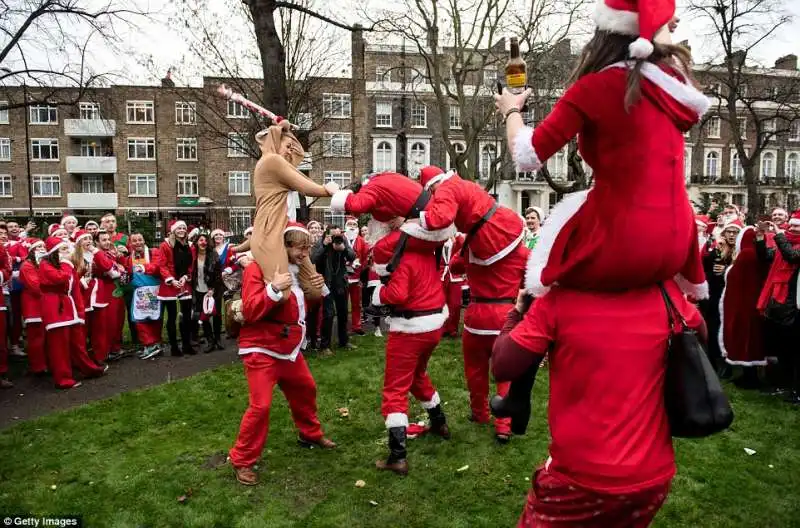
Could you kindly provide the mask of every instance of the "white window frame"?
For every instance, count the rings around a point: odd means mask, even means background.
[[[323,132],[323,157],[329,157],[348,158],[352,157],[352,137],[351,133],[330,132]],[[334,149],[334,142],[337,140],[341,141],[342,145],[340,149]]]
[[[102,146],[97,144],[97,142],[89,139],[82,139],[80,142],[80,156],[85,157],[100,157],[101,148]],[[94,143],[94,145],[91,144]]]
[[[58,107],[54,105],[35,105],[28,108],[29,114],[29,123],[32,125],[58,125]],[[41,121],[39,119],[41,111],[47,111],[47,120]]]
[[[796,182],[800,182],[800,151],[794,150],[787,150],[784,154],[784,177],[791,183]],[[795,174],[793,178],[789,173],[789,164],[788,164],[790,156],[796,156]]]
[[[418,101],[413,101],[411,105],[410,117],[411,123],[411,128],[418,129],[427,129],[427,106],[424,102]],[[422,120],[420,125],[416,120],[421,116]],[[419,113],[420,108],[423,112]]]
[[[61,190],[60,174],[32,174],[32,189],[34,198],[60,198],[62,189]],[[57,186],[58,194],[45,194],[37,193],[37,183],[39,186],[41,191],[41,186],[46,183],[51,185],[55,183]]]
[[[197,138],[176,138],[176,161],[185,161],[194,162],[198,161],[198,142]],[[194,157],[181,157],[181,154],[186,154],[187,148],[190,156],[191,156],[193,150]]]
[[[312,130],[313,126],[313,117],[312,113],[308,112],[301,112],[296,115],[295,123],[299,130],[307,131]]]
[[[12,155],[12,147],[10,138],[0,138],[0,161],[11,161]]]
[[[373,155],[372,160],[372,169],[377,172],[386,171],[396,171],[397,149],[397,141],[396,137],[386,138],[376,137],[378,138],[373,138],[372,145],[372,151]],[[388,167],[381,166],[379,162],[378,147],[384,143],[388,144],[391,150],[391,155],[390,162]]]
[[[226,117],[230,119],[246,119],[251,115],[248,109],[242,105],[234,101],[228,100],[227,103]]]
[[[777,128],[777,122],[776,118],[770,118],[772,119],[767,119],[763,121],[763,131],[772,133],[776,132]]]
[[[236,234],[241,234],[248,228],[252,226],[253,212],[253,208],[231,208],[229,211],[229,230]]]
[[[343,229],[345,222],[346,213],[334,213],[327,209],[324,212],[324,224],[335,226]]]
[[[323,181],[327,183],[331,181],[335,182],[339,184],[340,188],[344,188],[352,183],[352,172],[348,171],[324,171],[323,176]]]
[[[721,118],[718,116],[711,116],[708,120],[705,125],[705,132],[707,138],[718,139],[720,138],[721,128]],[[713,123],[715,123],[715,127],[710,126]]]
[[[376,66],[376,84],[384,87],[388,84],[392,82],[392,69],[388,67],[382,66]]]
[[[450,159],[449,149],[446,149],[445,154],[446,168],[451,169],[455,168],[453,165],[453,160]],[[458,145],[462,147],[462,152],[466,151],[466,142],[464,141],[456,140],[451,142],[452,145]]]
[[[795,119],[790,123],[789,127],[789,131],[787,140],[791,142],[800,142],[800,119]]]
[[[722,149],[717,147],[708,147],[704,149],[703,156],[703,176],[708,179],[715,180],[721,177],[722,169]],[[716,159],[715,174],[709,174],[707,170],[708,166],[707,159],[708,161],[708,155],[712,152],[716,154]]]
[[[233,132],[228,134],[227,155],[228,158],[245,158],[250,156],[246,149],[247,141],[247,135],[242,133]]]
[[[228,171],[228,196],[252,196],[252,177],[250,171]]]
[[[345,93],[323,93],[323,117],[330,119],[350,119],[352,116],[352,99],[351,94]]]
[[[13,198],[13,180],[11,174],[0,174],[0,198]],[[8,191],[6,194],[6,188],[7,187]]]
[[[568,171],[568,159],[567,161],[568,151],[566,146],[565,146],[550,157],[546,163],[549,171],[554,179],[565,180],[567,179]]]
[[[778,159],[777,150],[765,150],[761,152],[759,160],[759,176],[762,181],[766,181],[769,179],[773,179],[777,177],[777,163]],[[765,176],[764,171],[764,161],[767,154],[771,154],[772,158],[772,176]]]
[[[197,125],[196,112],[196,102],[176,101],[175,104],[175,125]],[[188,117],[188,120],[184,119]]]
[[[80,119],[85,120],[97,120],[101,119],[100,106],[98,103],[92,102],[79,102],[79,113]]]
[[[692,164],[693,146],[684,146],[684,175],[686,185],[691,183],[692,168]]]
[[[737,117],[737,131],[740,139],[747,139],[747,117]]]
[[[393,106],[391,101],[376,101],[375,112],[375,124],[376,128],[391,128],[393,119]],[[385,112],[388,106],[388,113]],[[384,109],[384,113],[380,111]]]
[[[408,177],[415,179],[419,178],[420,169],[431,164],[431,142],[429,138],[421,138],[410,136],[407,139],[407,151],[406,153]],[[415,148],[415,146],[421,144],[424,148],[423,159],[418,163],[419,167],[415,166],[417,163],[413,155]]]
[[[482,72],[482,78],[481,80],[484,87],[493,90],[497,82],[498,78],[498,70],[495,68],[484,68]]]
[[[10,109],[7,108],[0,110],[0,124],[9,124],[9,110]],[[0,101],[0,107],[9,105],[8,101]]]
[[[461,129],[461,110],[460,105],[456,104],[450,104],[448,110],[448,123],[449,129]]]
[[[155,115],[154,100],[126,100],[126,124],[155,124]],[[137,112],[141,112],[144,114],[142,120],[137,119]],[[150,114],[148,120],[148,113]]]
[[[738,152],[735,147],[730,148],[729,167],[729,176],[734,179],[738,181],[744,181],[744,170],[738,157]],[[734,161],[738,161],[739,170],[739,174],[735,174],[734,168],[735,164]]]
[[[150,173],[138,173],[134,174],[129,174],[128,181],[128,196],[132,198],[156,198],[158,195],[158,179],[156,174]],[[144,183],[148,188],[146,193],[140,193],[138,186],[140,183]],[[131,192],[131,185],[135,183],[135,192]],[[151,193],[149,188],[151,183],[153,184],[153,192]]]
[[[157,155],[155,138],[151,137],[131,137],[127,139],[127,160],[146,161],[154,161]],[[134,154],[137,154],[138,147],[144,146],[146,157],[131,157],[131,146],[134,146]],[[150,146],[152,146],[153,152],[152,158],[148,156]]]
[[[31,152],[31,161],[48,162],[56,162],[60,161],[60,148],[58,138],[30,138]],[[49,142],[47,146],[50,148],[51,156],[53,147],[55,147],[57,155],[55,158],[48,158],[34,157],[34,146],[35,142]],[[41,154],[41,150],[44,145],[39,143],[37,143],[39,149],[39,153]]]
[[[85,174],[81,176],[81,193],[103,193],[103,175],[99,174]],[[94,187],[99,188],[99,190],[93,190]]]
[[[177,174],[177,197],[199,197],[199,176],[196,174]],[[193,190],[196,192],[186,192],[188,185],[189,191]]]

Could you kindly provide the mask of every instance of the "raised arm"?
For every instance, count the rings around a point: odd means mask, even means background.
[[[289,162],[279,155],[275,154],[271,154],[261,159],[256,169],[258,171],[267,171],[275,177],[279,183],[290,190],[296,191],[307,196],[316,197],[325,197],[329,195],[325,187],[315,182],[301,173]]]
[[[775,237],[775,241],[777,248],[780,252],[784,260],[792,264],[796,264],[800,263],[800,249],[793,248],[791,243],[787,239],[784,233],[778,233]]]

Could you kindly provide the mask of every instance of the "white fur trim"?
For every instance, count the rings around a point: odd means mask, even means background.
[[[539,234],[539,240],[529,256],[527,265],[525,285],[528,292],[536,297],[541,297],[549,291],[549,286],[544,286],[541,279],[542,273],[548,262],[551,250],[561,230],[567,223],[580,209],[586,201],[591,190],[570,193],[552,209],[546,223],[542,225]]]
[[[403,427],[408,427],[408,416],[404,413],[389,413],[385,420],[385,424],[386,428]]]
[[[62,247],[66,246],[67,244],[64,240],[60,242],[45,254],[50,255],[56,252]]]
[[[241,259],[246,258],[253,258],[252,253],[253,252],[248,251],[246,252],[244,252],[237,255],[236,260],[238,263]]]
[[[378,280],[372,279],[374,280],[369,280],[367,283],[367,287],[376,287],[381,284],[380,280]]]
[[[210,238],[213,240],[214,237],[218,234],[223,236],[224,237],[225,236],[225,232],[223,230],[219,229],[214,229],[210,234]]]
[[[244,230],[243,235],[245,236],[253,233],[254,228],[251,226]]]
[[[287,226],[284,230],[284,234],[291,231],[298,231],[305,234],[310,235],[310,233],[305,227],[297,226],[289,225],[291,226]]]
[[[725,285],[719,303],[719,307],[720,325],[718,333],[718,341],[721,354],[727,363],[734,366],[763,366],[767,365],[767,361],[766,357],[760,361],[751,361],[753,362],[730,360],[728,357],[728,353],[724,341],[724,330],[725,326],[724,311],[724,303],[728,285],[727,278],[729,272],[731,268],[729,267],[725,273]],[[752,229],[752,227],[748,227],[747,229]],[[737,240],[738,245],[739,240]]]
[[[373,264],[372,268],[374,272],[378,275],[382,277],[385,277],[390,275],[390,273],[387,269],[388,264]]]
[[[451,170],[444,173],[438,175],[433,178],[427,182],[424,188],[427,190],[434,185],[450,179],[455,173]]]
[[[523,126],[517,133],[514,138],[512,155],[516,168],[516,172],[532,172],[538,170],[543,166],[535,151],[533,145],[533,128],[528,126]]]
[[[791,226],[796,226],[800,225],[800,219],[793,218],[789,220],[788,224]]]
[[[421,210],[420,215],[420,225],[426,230],[429,228],[425,219],[426,212]]]
[[[380,298],[380,293],[384,287],[384,284],[380,284],[376,286],[373,292],[371,300],[371,304],[375,306],[382,306],[383,304]]]
[[[344,212],[345,210],[346,201],[349,195],[353,194],[351,190],[339,190],[331,197],[330,202],[330,208],[332,212]]]
[[[465,325],[464,330],[474,335],[487,336],[496,336],[501,334],[501,330],[497,330],[477,329],[469,327]]]
[[[437,330],[443,327],[449,316],[449,311],[446,305],[442,309],[441,313],[422,316],[409,319],[398,317],[387,317],[390,332],[395,332],[413,334],[418,334],[430,332]]]
[[[417,223],[412,223],[406,222],[400,228],[400,230],[412,237],[422,240],[434,242],[444,242],[456,234],[457,230],[453,224],[443,229],[431,231],[427,230],[421,225]]]
[[[422,408],[428,410],[433,409],[442,403],[438,392],[434,392],[434,393],[430,400],[425,402],[420,402]]]
[[[646,59],[654,52],[654,44],[647,39],[640,37],[629,45],[629,56],[636,59]]]
[[[283,292],[279,292],[276,294],[271,286],[271,282],[265,286],[267,297],[274,302],[280,302],[283,298]]]
[[[735,252],[734,257],[740,253],[741,249],[741,245],[745,232],[755,229],[751,226],[747,226],[739,232],[736,239],[735,248]]]
[[[179,227],[187,228],[187,224],[183,221],[181,220],[177,220],[170,228],[170,233],[174,233]]]
[[[322,297],[327,297],[331,293],[327,285],[323,285],[321,292]]]
[[[258,353],[267,355],[277,359],[287,360],[294,362],[299,354],[301,347],[297,346],[291,354],[283,354],[260,347],[254,347],[240,348],[237,355],[244,355],[252,353]]]
[[[480,259],[475,256],[470,247],[469,254],[469,259],[470,263],[482,266],[489,266],[503,259],[515,249],[522,241],[525,235],[524,224],[521,229],[520,234],[513,242],[494,255],[486,259]]]
[[[32,318],[27,318],[23,320],[24,325],[25,324],[39,323],[43,322],[41,317],[34,317]]]
[[[709,287],[706,281],[700,284],[693,284],[680,274],[678,274],[673,278],[678,285],[683,293],[691,297],[696,300],[703,300],[709,298]]]
[[[635,12],[614,9],[610,7],[602,0],[598,0],[596,4],[595,11],[593,18],[598,29],[615,33],[632,36],[639,36],[639,14]]]

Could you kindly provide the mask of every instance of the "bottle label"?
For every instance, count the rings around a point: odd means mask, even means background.
[[[526,73],[520,73],[516,74],[506,74],[506,84],[508,88],[524,88],[527,82],[527,78]]]

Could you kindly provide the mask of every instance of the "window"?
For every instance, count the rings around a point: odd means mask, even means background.
[[[565,149],[561,149],[552,156],[547,162],[548,169],[553,178],[562,179],[566,178],[567,168]]]
[[[56,174],[54,175],[32,175],[33,185],[33,197],[44,198],[60,197],[61,192],[60,185],[60,176]]]
[[[244,134],[234,133],[228,133],[227,157],[248,157],[246,136]]]
[[[155,138],[128,138],[128,160],[155,160]]]
[[[295,122],[299,129],[307,131],[312,129],[313,125],[313,118],[311,113],[298,113]]]
[[[427,109],[425,104],[420,102],[413,102],[411,109],[411,128],[427,128]]]
[[[0,161],[11,161],[11,142],[10,138],[0,138]]]
[[[410,146],[408,160],[408,176],[412,178],[418,178],[420,170],[425,166],[429,165],[428,156],[428,148],[426,144],[419,141],[413,141]]]
[[[383,66],[378,66],[376,69],[376,82],[381,85],[385,85],[391,83],[392,77],[391,73],[391,69]]]
[[[347,171],[325,171],[323,175],[323,179],[325,183],[332,181],[338,184],[342,188],[350,185],[352,177],[351,172]]]
[[[775,177],[775,154],[772,152],[764,152],[761,156],[761,176],[763,179]]]
[[[521,113],[521,116],[525,125],[530,126],[534,126],[535,116],[535,112],[532,106],[529,106],[527,111]]]
[[[691,181],[692,161],[692,147],[684,147],[684,171],[685,181],[688,185]]]
[[[129,174],[129,197],[157,197],[157,178],[155,174]]]
[[[177,180],[177,196],[199,196],[199,179],[197,175],[187,174],[179,174]]]
[[[376,102],[376,127],[392,127],[392,102]]]
[[[342,119],[351,118],[351,98],[350,94],[332,94],[323,94],[323,114],[325,118]]]
[[[708,89],[710,94],[713,95],[718,96],[722,94],[722,84],[720,83],[712,83],[709,87]]]
[[[81,179],[81,193],[103,193],[103,176],[98,174],[90,174],[88,175],[83,175]]]
[[[29,107],[29,116],[30,124],[58,124],[58,114],[56,106],[46,105],[38,105]]]
[[[227,117],[235,119],[246,119],[249,115],[249,111],[243,106],[236,102],[228,100],[227,105]]]
[[[738,123],[738,127],[739,135],[741,139],[746,139],[747,137],[747,118],[745,117],[738,117],[737,119]]]
[[[452,142],[452,146],[456,154],[456,156],[460,156],[462,154],[466,151],[466,147],[465,143],[461,142]],[[446,160],[448,168],[456,168],[456,160],[450,158],[449,149],[446,155]]]
[[[81,140],[80,147],[80,156],[87,157],[92,157],[101,156],[101,147],[95,141],[87,140]]]
[[[395,165],[394,150],[391,144],[387,141],[382,141],[375,147],[375,153],[374,170],[378,172],[395,171]]]
[[[244,233],[244,231],[252,225],[252,211],[249,209],[231,209],[229,213],[229,227],[231,231],[236,234]]]
[[[738,88],[739,94],[740,99],[744,99],[748,97],[748,93],[749,93],[748,89],[748,85],[744,83],[741,83]]]
[[[763,129],[767,132],[775,132],[776,130],[776,119],[772,118],[774,119],[769,119],[764,121]]]
[[[490,144],[482,145],[480,156],[479,170],[481,179],[489,179],[493,171],[493,166],[497,157],[497,149],[495,145]]]
[[[785,166],[785,176],[790,182],[795,183],[800,176],[800,156],[797,152],[793,152],[786,155]]]
[[[126,101],[126,114],[128,123],[137,124],[149,124],[154,123],[154,105],[153,101]]]
[[[710,117],[706,124],[706,137],[711,138],[720,138],[720,119],[717,115],[712,117]]]
[[[720,156],[718,151],[708,151],[705,156],[705,170],[704,174],[706,178],[710,178],[714,179],[718,177],[719,173],[719,160]]]
[[[176,161],[197,161],[197,138],[176,138]]]
[[[196,102],[186,102],[180,101],[175,103],[175,120],[176,124],[189,125],[196,125]]]
[[[80,119],[93,120],[100,119],[100,107],[98,103],[84,102],[79,102],[79,111]]]
[[[0,124],[9,124],[9,112],[8,108],[2,108],[8,106],[8,101],[0,101],[0,115]]]
[[[31,160],[50,161],[59,161],[59,148],[57,139],[31,139]]]
[[[449,105],[449,129],[457,129],[461,128],[460,115],[460,105]]]
[[[323,133],[323,156],[328,157],[351,157],[351,133]]]
[[[0,198],[12,198],[12,179],[10,175],[0,175]]]
[[[228,176],[229,182],[229,189],[228,194],[232,196],[251,196],[251,181],[250,172],[246,171],[230,171]]]
[[[325,224],[343,227],[345,222],[345,213],[332,213],[328,210],[324,210],[324,220]]]
[[[488,68],[483,70],[483,84],[485,87],[493,90],[496,84],[498,74],[496,69],[492,68]]]
[[[800,119],[796,119],[790,123],[790,127],[788,141],[800,141]]]
[[[739,154],[734,148],[731,153],[730,172],[730,176],[734,179],[738,181],[744,179],[744,171],[740,161]]]

